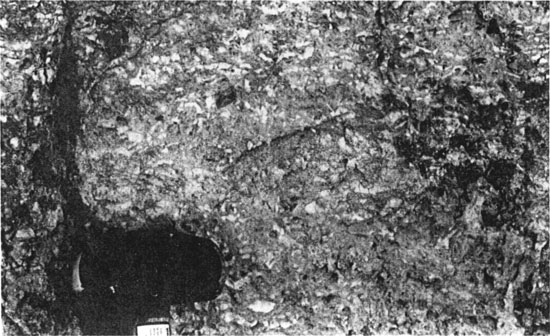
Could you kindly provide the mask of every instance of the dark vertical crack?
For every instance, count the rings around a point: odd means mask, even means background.
[[[76,161],[76,150],[78,138],[81,134],[81,127],[83,114],[79,106],[79,95],[83,80],[78,71],[78,57],[75,53],[72,36],[72,30],[75,17],[73,5],[68,3],[66,10],[68,20],[62,40],[62,49],[60,54],[56,78],[52,85],[51,89],[55,103],[53,121],[54,147],[57,151],[65,166],[60,186],[62,195],[67,202],[64,212],[74,219],[76,223],[83,223],[89,212],[80,195],[78,187],[80,174]]]

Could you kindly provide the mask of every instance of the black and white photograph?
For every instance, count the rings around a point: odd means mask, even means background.
[[[1,271],[3,335],[261,336],[480,335],[550,335],[550,285],[549,114],[550,1],[330,1],[274,0],[178,1],[104,1],[30,0],[0,2]]]

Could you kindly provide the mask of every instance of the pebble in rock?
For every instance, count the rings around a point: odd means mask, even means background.
[[[26,229],[22,229],[18,230],[15,237],[18,239],[24,240],[29,239],[35,237],[35,232],[30,228],[24,228]]]

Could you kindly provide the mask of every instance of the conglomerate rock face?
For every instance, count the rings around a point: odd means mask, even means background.
[[[5,335],[129,334],[137,320],[170,311],[170,328],[180,335],[518,334],[550,334],[550,248],[548,198],[548,70],[550,2],[301,1],[297,2],[221,1],[14,1],[0,5],[0,54],[3,59],[0,88],[1,154],[2,321]],[[222,250],[224,271],[220,271],[217,248],[207,241],[156,225],[166,221],[185,224],[177,230],[212,239]],[[72,273],[78,259],[78,280]]]

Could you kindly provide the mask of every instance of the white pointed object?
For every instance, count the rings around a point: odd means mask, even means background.
[[[83,253],[79,254],[73,266],[72,275],[72,287],[75,292],[78,293],[82,292],[84,289],[81,282],[80,275],[80,263],[82,254]]]

